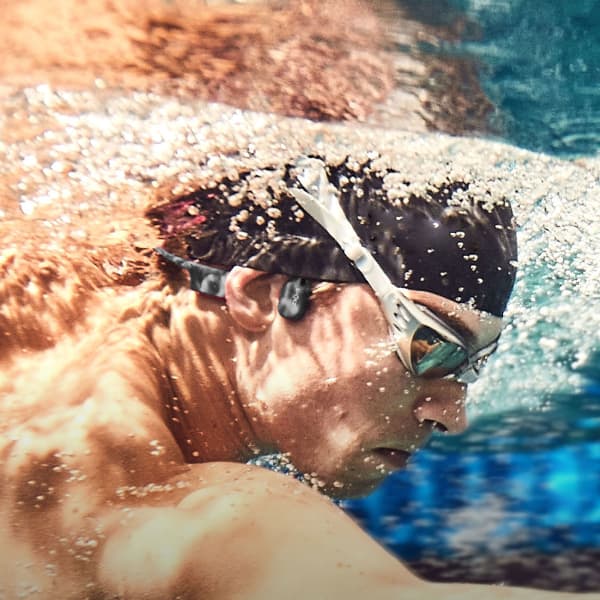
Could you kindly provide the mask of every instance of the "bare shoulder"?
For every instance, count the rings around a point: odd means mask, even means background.
[[[3,395],[0,409],[2,434],[0,467],[2,478],[12,487],[16,506],[23,506],[23,510],[41,510],[51,504],[68,502],[67,490],[84,484],[96,490],[89,499],[102,495],[109,497],[121,486],[141,484],[147,480],[147,470],[158,480],[172,475],[173,467],[182,463],[181,454],[170,433],[161,410],[165,383],[151,353],[143,342],[125,327],[88,336],[85,341],[65,340],[50,351],[37,353],[21,369],[9,391]]]

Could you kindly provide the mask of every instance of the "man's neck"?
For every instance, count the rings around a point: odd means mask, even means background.
[[[170,306],[168,319],[159,319],[147,333],[161,358],[165,376],[172,391],[164,410],[168,425],[181,448],[186,460],[191,462],[226,461],[244,461],[259,453],[256,434],[253,425],[244,408],[237,381],[237,350],[239,346],[235,330],[226,312],[224,302],[184,289],[173,296]]]

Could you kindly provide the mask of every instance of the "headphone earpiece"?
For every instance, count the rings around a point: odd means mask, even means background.
[[[311,286],[310,282],[303,278],[291,278],[282,287],[278,304],[278,310],[280,315],[287,319],[294,320],[300,320],[306,312],[310,304]]]
[[[190,289],[217,297],[225,297],[225,282],[228,272],[217,268],[187,260],[172,254],[159,247],[154,250],[165,260],[181,268],[188,270],[190,274]],[[310,281],[301,277],[289,278],[282,287],[278,304],[278,313],[286,319],[295,320],[300,320],[304,315],[309,307],[312,288]]]

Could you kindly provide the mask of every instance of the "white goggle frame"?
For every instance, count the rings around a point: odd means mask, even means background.
[[[390,326],[390,331],[397,355],[406,368],[414,375],[418,375],[412,361],[411,347],[413,336],[420,327],[425,326],[440,334],[446,341],[451,342],[465,350],[465,362],[450,375],[464,383],[470,383],[476,380],[485,361],[497,346],[497,340],[473,353],[469,353],[467,344],[463,338],[429,310],[415,303],[408,297],[405,289],[395,286],[362,242],[343,211],[339,202],[339,191],[330,184],[322,162],[317,159],[306,158],[298,162],[300,174],[296,177],[304,189],[294,188],[289,191],[297,202],[330,234],[361,273],[378,298],[385,316]]]

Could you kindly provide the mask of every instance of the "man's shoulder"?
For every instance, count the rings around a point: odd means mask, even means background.
[[[0,411],[2,418],[2,476],[14,478],[20,471],[49,470],[78,472],[82,477],[102,479],[110,469],[123,471],[119,479],[135,481],[143,479],[143,471],[147,469],[158,475],[163,468],[166,474],[174,463],[183,463],[181,453],[165,422],[161,402],[164,391],[160,388],[162,380],[151,358],[143,359],[144,347],[125,331],[112,333],[108,339],[103,333],[83,343],[65,343],[49,352],[32,358],[15,378],[10,391],[5,393]]]

